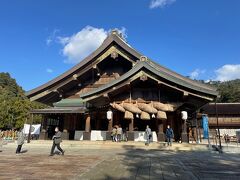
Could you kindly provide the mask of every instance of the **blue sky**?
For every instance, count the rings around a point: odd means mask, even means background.
[[[192,78],[208,80],[221,80],[221,81],[240,78],[240,0],[234,0],[123,0],[106,0],[102,1],[96,0],[87,1],[67,0],[43,0],[39,1],[27,0],[1,0],[0,5],[0,72],[9,72],[25,90],[29,90],[46,82],[59,75],[70,68],[99,45],[111,29],[118,28],[126,37],[127,42],[136,49],[157,62],[185,76],[191,76]]]

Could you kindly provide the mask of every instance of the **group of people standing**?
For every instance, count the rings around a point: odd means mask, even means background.
[[[120,126],[122,125],[117,125],[115,126],[114,126],[112,130],[111,135],[112,142],[117,142],[126,141],[128,140],[127,133],[127,129],[124,129]]]
[[[117,125],[119,126],[114,126],[111,133],[112,142],[116,142],[127,141],[127,129],[122,129],[121,125]],[[172,146],[172,139],[174,138],[174,134],[172,128],[168,124],[166,131],[166,138],[168,146]],[[148,124],[146,127],[145,133],[146,135],[146,141],[145,145],[149,145],[152,138],[152,133],[151,129]]]

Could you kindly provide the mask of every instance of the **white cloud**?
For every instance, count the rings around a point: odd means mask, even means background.
[[[53,70],[49,68],[47,68],[46,71],[48,73],[53,73]]]
[[[223,66],[216,70],[215,71],[216,75],[216,79],[214,80],[221,81],[227,81],[236,79],[240,79],[240,64],[230,65],[232,64],[227,64]]]
[[[48,36],[46,40],[46,44],[47,46],[51,45],[52,42],[55,41],[56,35],[60,30],[58,29],[54,29],[52,33]]]
[[[195,69],[194,71],[190,73],[190,78],[193,79],[197,79],[200,75],[205,73],[206,71],[205,70]]]
[[[78,32],[68,37],[58,37],[58,42],[62,44],[63,46],[62,52],[65,57],[66,55],[67,59],[63,62],[68,63],[72,63],[74,64],[79,62],[91,53],[100,46],[107,36],[110,30],[106,30],[102,28],[97,28],[90,26],[86,26]],[[126,32],[126,28],[122,27],[124,28],[118,29],[117,30],[122,34],[123,38],[127,38]]]
[[[151,0],[149,7],[151,9],[158,8],[158,7],[162,8],[166,6],[167,5],[169,5],[175,2],[177,0]]]

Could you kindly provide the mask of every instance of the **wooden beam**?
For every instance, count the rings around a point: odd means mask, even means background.
[[[30,101],[34,101],[41,98],[42,97],[47,95],[51,93],[51,91],[45,90],[47,91],[43,91],[43,92],[36,95],[30,98]]]

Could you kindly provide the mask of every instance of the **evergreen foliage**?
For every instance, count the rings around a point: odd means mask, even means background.
[[[45,106],[41,104],[36,102],[32,102],[25,96],[24,91],[16,82],[16,80],[12,78],[11,77],[9,73],[0,73],[0,128],[8,129],[13,128],[18,128],[23,127],[24,122],[29,122],[29,112],[31,109],[42,108]],[[34,122],[36,123],[41,121],[41,117],[39,116],[34,116]]]
[[[215,85],[217,86],[220,96],[217,101],[220,102],[229,103],[233,103],[240,102],[240,79],[238,79],[236,80],[229,81],[223,82],[216,82]]]

